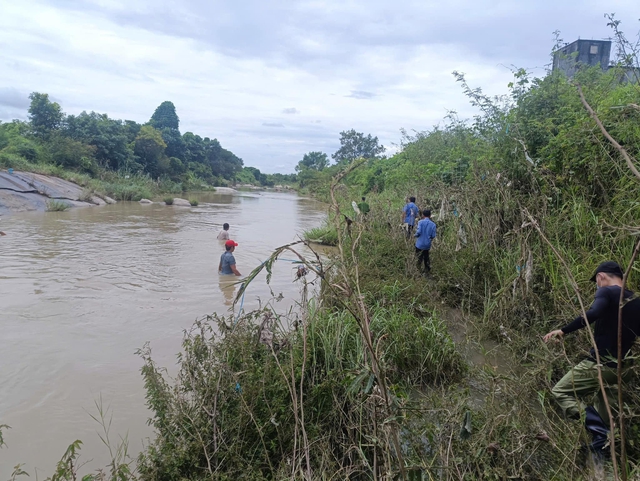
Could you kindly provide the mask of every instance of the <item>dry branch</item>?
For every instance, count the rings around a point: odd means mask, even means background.
[[[634,164],[637,161],[631,157],[628,153],[608,132],[593,109],[586,100],[581,88],[579,84],[576,86],[582,102],[589,114],[594,120],[608,141],[618,150],[625,160],[628,166],[635,176],[640,180],[640,172]],[[637,107],[634,103],[630,105]]]

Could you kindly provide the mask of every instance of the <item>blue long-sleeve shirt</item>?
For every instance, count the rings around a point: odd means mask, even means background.
[[[415,233],[416,241],[415,247],[422,250],[426,250],[431,249],[432,241],[436,236],[436,225],[430,218],[426,218],[418,221],[418,226]]]
[[[405,218],[404,222],[412,226],[415,224],[415,220],[419,213],[419,208],[414,202],[410,202],[405,205],[403,209],[403,213],[405,214]]]

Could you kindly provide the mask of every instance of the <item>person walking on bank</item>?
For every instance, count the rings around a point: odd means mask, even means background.
[[[218,272],[223,275],[232,275],[241,276],[241,273],[237,270],[236,265],[235,256],[234,258],[233,253],[238,245],[235,241],[231,240],[227,240],[225,243],[225,252],[221,256]]]
[[[595,300],[586,314],[587,319],[590,324],[595,322],[594,333],[595,344],[602,364],[601,371],[608,402],[614,413],[617,402],[618,381],[617,376],[618,340],[618,319],[620,295],[623,283],[623,273],[621,268],[616,262],[608,261],[600,264],[591,279],[596,285]],[[552,389],[552,395],[568,418],[579,419],[581,411],[585,409],[579,399],[598,393],[594,404],[595,410],[605,424],[605,429],[610,423],[599,382],[595,348],[591,348],[589,356],[571,369]],[[627,355],[640,331],[640,298],[629,290],[625,290],[624,297],[626,301],[622,310],[622,360]],[[583,316],[578,316],[570,323],[561,329],[551,331],[542,338],[546,343],[554,338],[562,339],[564,335],[586,327],[586,322]],[[623,364],[623,381],[627,380],[630,374],[629,367],[630,361],[626,360]],[[593,407],[586,408],[588,430],[590,419],[594,419]]]
[[[413,230],[416,218],[418,217],[420,211],[418,207],[415,203],[415,197],[409,197],[409,202],[404,206],[402,218],[404,227],[406,231],[407,238],[409,238]]]
[[[416,240],[415,246],[418,259],[418,269],[422,271],[422,264],[424,264],[424,269],[423,273],[426,277],[430,272],[431,268],[430,263],[430,251],[433,239],[436,237],[436,224],[431,219],[431,210],[425,209],[422,213],[422,219],[418,222],[418,226],[415,234]]]

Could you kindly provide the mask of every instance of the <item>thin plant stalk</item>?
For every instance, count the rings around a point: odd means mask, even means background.
[[[624,297],[625,289],[629,275],[636,259],[640,251],[640,241],[638,241],[635,248],[628,266],[624,274],[622,284],[619,301],[618,317],[617,350],[617,371],[618,393],[619,420],[621,451],[622,479],[625,481],[627,480],[627,463],[624,420],[623,398],[622,389],[622,316],[625,303]]]
[[[614,475],[614,479],[619,480],[617,460],[615,450],[615,439],[614,435],[615,423],[615,418],[612,413],[607,397],[601,370],[602,366],[599,353],[592,330],[591,329],[584,304],[581,297],[578,285],[569,268],[564,258],[546,236],[542,231],[538,223],[528,211],[524,209],[525,213],[529,219],[531,224],[538,232],[545,243],[547,243],[564,267],[579,301],[582,315],[585,320],[585,325],[596,356],[596,365],[598,376],[598,380],[603,399],[609,419],[610,425],[610,445]]]

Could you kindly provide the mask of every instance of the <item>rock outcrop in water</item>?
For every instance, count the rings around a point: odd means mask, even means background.
[[[172,206],[178,206],[191,207],[191,203],[188,200],[180,198],[175,198],[174,197]]]
[[[39,174],[23,172],[0,172],[0,214],[29,211],[46,211],[50,201],[54,200],[65,203],[72,207],[103,205],[107,203],[115,203],[116,201],[108,197],[101,198],[89,193],[82,187],[72,182],[55,177]]]

